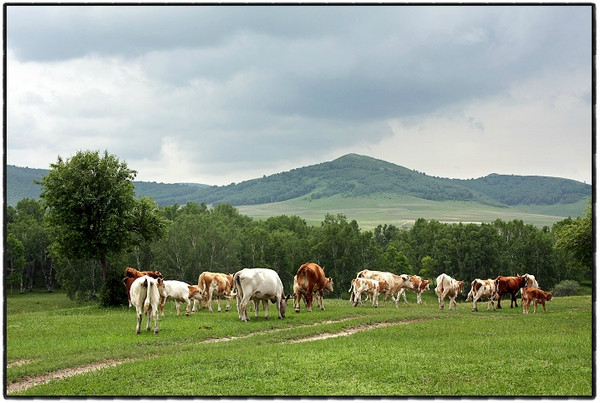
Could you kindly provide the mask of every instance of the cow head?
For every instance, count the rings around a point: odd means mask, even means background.
[[[285,296],[285,295],[282,297],[279,303],[278,309],[280,314],[282,318],[285,318],[285,313],[287,308],[288,300],[291,298],[293,298],[293,295],[292,294]]]
[[[430,280],[424,280],[421,282],[420,289],[423,290],[430,290]]]
[[[324,284],[323,289],[328,291],[333,292],[333,280],[331,277],[327,277],[325,282]]]
[[[547,292],[546,291],[545,296],[546,301],[551,301],[552,299],[552,294],[551,292]]]

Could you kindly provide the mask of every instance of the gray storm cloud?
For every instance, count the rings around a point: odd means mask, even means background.
[[[126,160],[157,161],[178,152],[187,159],[187,167],[215,175],[246,164],[268,167],[266,160],[278,165],[285,161],[299,165],[309,159],[294,161],[293,155],[309,155],[316,160],[342,149],[389,140],[394,136],[393,121],[424,121],[429,116],[452,108],[460,110],[474,103],[493,102],[540,75],[555,80],[571,73],[578,77],[577,92],[591,74],[591,13],[589,7],[491,6],[313,6],[291,7],[222,6],[81,6],[7,6],[8,92],[8,156],[17,156],[32,143],[15,137],[71,139],[87,138],[82,144],[105,145]],[[482,134],[494,124],[471,117]],[[591,106],[591,92],[584,92],[579,102],[585,107]],[[51,152],[68,154],[70,150],[56,147]]]

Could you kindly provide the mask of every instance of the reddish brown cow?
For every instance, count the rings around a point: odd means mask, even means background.
[[[139,271],[128,266],[125,270],[125,275],[126,277],[122,280],[126,288],[127,295],[129,303],[129,307],[132,307],[130,292],[131,286],[136,279],[145,275],[154,278],[159,279],[157,278],[164,279],[161,273],[157,271]],[[162,294],[164,287],[162,281],[158,283],[159,288],[159,292]]]
[[[501,301],[501,297],[505,294],[511,294],[511,308],[513,308],[513,302],[515,307],[518,307],[517,303],[516,294],[521,288],[526,287],[527,281],[527,276],[518,276],[512,277],[498,276],[495,280],[496,291],[497,297],[497,308],[501,309],[500,303]]]
[[[295,303],[295,310],[298,314],[300,310],[300,299],[304,299],[306,303],[307,309],[310,313],[312,311],[313,301],[313,292],[317,291],[321,297],[324,290],[333,291],[333,279],[325,277],[324,271],[320,266],[315,263],[304,263],[298,270],[296,276],[296,281],[294,288],[296,294],[294,298],[297,303]],[[325,309],[324,308],[321,304],[321,309]]]
[[[523,313],[526,314],[529,312],[529,307],[532,300],[534,303],[534,313],[538,312],[537,311],[537,304],[541,303],[545,313],[545,302],[552,300],[552,292],[545,292],[539,289],[533,288],[522,288],[522,303]]]

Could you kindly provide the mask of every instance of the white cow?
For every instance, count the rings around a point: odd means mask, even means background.
[[[163,280],[164,289],[161,295],[160,308],[161,316],[164,317],[164,305],[167,300],[175,300],[177,316],[180,314],[180,303],[186,303],[186,316],[190,316],[191,300],[197,301],[201,301],[204,295],[199,286],[193,284],[193,286],[181,281],[171,280]]]
[[[142,319],[145,313],[147,316],[147,326],[146,330],[149,331],[150,327],[151,315],[154,319],[154,332],[156,335],[159,331],[158,326],[158,310],[160,299],[160,293],[158,287],[159,283],[163,282],[162,278],[155,279],[147,276],[143,276],[138,278],[132,283],[130,291],[131,299],[132,304],[136,307],[137,319],[136,333],[139,335]]]
[[[528,288],[532,288],[539,289],[539,286],[536,280],[534,275],[526,274],[522,275],[525,276],[526,280],[526,287]]]
[[[398,300],[394,299],[394,294],[398,293],[401,289],[405,282],[410,280],[410,277],[407,275],[396,275],[392,273],[388,272],[375,271],[367,270],[363,270],[357,274],[357,278],[361,278],[370,279],[378,281],[383,281],[388,284],[388,288],[385,292],[382,302],[382,307],[384,307],[385,301],[388,296],[391,296],[391,298],[394,302],[396,309],[398,306]]]
[[[473,305],[472,312],[478,311],[476,302],[484,298],[489,298],[487,311],[490,311],[491,306],[495,309],[494,301],[496,297],[495,279],[489,279],[485,280],[481,279],[476,279],[472,281],[470,290],[466,300],[467,301],[473,300]]]
[[[440,310],[444,310],[444,299],[449,296],[450,300],[450,305],[449,309],[456,308],[456,298],[461,291],[464,281],[458,281],[452,278],[444,273],[443,273],[437,277],[436,281],[437,287],[436,285],[435,291],[438,296]]]
[[[284,318],[287,306],[287,301],[291,296],[286,296],[284,290],[282,282],[278,274],[274,270],[263,268],[244,268],[234,274],[234,283],[237,290],[237,297],[238,317],[246,323],[249,319],[247,311],[247,307],[250,300],[254,301],[255,305],[255,315],[258,319],[258,301],[263,301],[263,307],[265,311],[265,319],[269,318],[268,306],[268,301],[275,303],[278,310],[278,319]]]

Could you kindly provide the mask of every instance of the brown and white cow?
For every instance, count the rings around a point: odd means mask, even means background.
[[[310,313],[312,311],[313,303],[313,293],[316,292],[319,294],[321,302],[321,309],[324,309],[322,302],[322,296],[324,291],[333,291],[333,281],[331,277],[326,277],[323,269],[315,263],[306,263],[300,266],[294,279],[294,307],[297,314],[300,310],[300,301],[301,297],[305,301],[307,309]]]
[[[421,296],[422,292],[430,289],[430,280],[424,280],[420,277],[415,275],[401,275],[408,277],[408,281],[405,281],[402,286],[396,297],[396,301],[399,301],[400,295],[402,295],[405,304],[407,304],[406,294],[405,291],[407,290],[414,291],[417,295],[417,304],[422,304],[422,300]]]
[[[473,306],[472,311],[474,312],[478,311],[477,302],[482,299],[489,298],[487,311],[490,311],[491,307],[495,309],[494,302],[496,296],[495,279],[489,279],[485,280],[481,279],[474,279],[471,284],[471,288],[468,295],[466,299],[467,302],[473,299]]]
[[[392,302],[393,300],[397,309],[398,305],[398,301],[394,298],[394,294],[398,293],[402,287],[409,279],[409,275],[396,275],[392,273],[388,272],[375,271],[367,270],[363,270],[357,274],[357,278],[361,278],[370,279],[378,281],[383,281],[387,283],[388,287],[385,291],[384,296],[382,302],[382,307],[384,307],[385,301],[388,296],[391,296]]]
[[[545,302],[552,300],[552,292],[546,292],[542,290],[534,288],[526,288],[528,287],[522,289],[522,303],[523,313],[526,314],[529,312],[529,307],[531,302],[534,301],[534,313],[537,313],[537,304],[541,303],[545,313],[546,311],[545,306]]]
[[[175,301],[177,317],[180,313],[180,303],[186,303],[186,316],[189,316],[191,301],[199,301],[203,299],[203,293],[199,286],[195,285],[190,285],[184,282],[173,280],[163,280],[164,288],[162,295],[161,293],[160,306],[160,312],[162,317],[164,317],[164,305],[167,299]]]
[[[297,276],[295,275],[293,279],[293,293],[292,293],[294,300],[294,309],[300,304],[300,300],[297,299],[298,295],[304,302],[305,306],[307,306],[307,302],[304,295],[300,291],[300,287],[297,282]],[[313,289],[313,302],[316,302],[319,307],[323,309],[323,299],[317,290]]]
[[[513,308],[513,302],[515,307],[518,307],[516,295],[519,290],[527,286],[527,276],[498,276],[495,280],[496,291],[497,295],[497,308],[501,310],[501,297],[505,294],[511,294],[511,308]]]
[[[150,331],[150,326],[151,316],[154,320],[154,332],[156,335],[159,331],[158,326],[158,310],[160,299],[160,293],[157,286],[163,281],[161,277],[156,279],[148,276],[143,276],[135,279],[131,286],[131,300],[136,309],[137,319],[136,334],[140,333],[141,324],[143,316],[147,314],[147,326],[146,330]]]
[[[362,299],[362,293],[366,293],[368,297],[370,296],[372,300],[372,306],[377,309],[378,305],[378,297],[379,293],[387,291],[389,287],[386,281],[380,281],[369,279],[361,278],[357,278],[352,280],[350,290],[353,306],[356,307],[359,303],[364,306]]]
[[[231,299],[236,295],[233,292],[234,284],[233,279],[233,275],[229,274],[209,272],[204,272],[199,275],[198,284],[204,295],[204,300],[210,312],[213,313],[212,304],[212,299],[215,298],[217,299],[218,312],[221,312],[221,299],[223,296],[226,300],[226,305],[225,310],[229,311],[231,303]],[[195,300],[193,310],[194,313],[197,309],[197,304]]]
[[[464,283],[464,281],[458,281],[449,276],[443,273],[437,277],[436,281],[437,287],[436,285],[435,291],[438,296],[440,310],[444,310],[444,299],[449,296],[450,302],[449,310],[457,307],[456,298],[461,291]]]
[[[160,278],[162,279],[163,277],[161,273],[157,271],[139,271],[128,266],[125,270],[125,275],[126,277],[122,280],[126,289],[129,305],[131,308],[132,304],[130,292],[131,286],[136,279],[145,275],[155,279]],[[159,290],[162,296],[163,290],[163,286],[162,281],[159,285]]]

